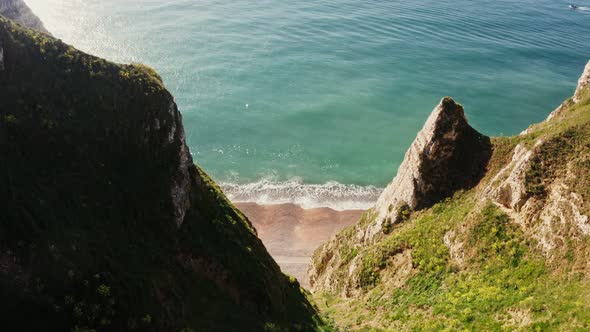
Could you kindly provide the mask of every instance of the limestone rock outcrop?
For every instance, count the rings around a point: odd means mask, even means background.
[[[50,34],[46,29],[41,21],[32,11],[23,0],[0,0],[0,15],[9,18],[17,23],[29,28],[48,34]]]
[[[537,241],[542,252],[551,260],[563,253],[564,249],[563,243],[577,241],[590,234],[590,225],[588,213],[583,211],[585,203],[580,194],[575,191],[576,184],[584,181],[578,173],[583,170],[585,154],[577,152],[575,148],[570,147],[572,137],[580,136],[585,127],[575,127],[570,131],[549,140],[539,138],[528,144],[520,143],[513,150],[511,160],[498,173],[494,174],[483,192],[482,200],[489,199],[501,207],[526,231],[529,236]],[[587,100],[590,83],[590,61],[579,79],[573,98],[567,100],[549,115],[546,121],[528,128],[521,136],[532,134],[545,128],[552,127],[559,123],[560,118],[571,116],[569,112],[584,100]],[[550,177],[542,182],[542,191],[540,195],[531,189],[531,183],[535,184],[534,177],[541,177],[536,173],[550,173]],[[551,165],[551,158],[559,158],[559,165]],[[561,158],[560,153],[567,155],[575,155],[575,158]]]
[[[367,229],[364,240],[372,240],[383,228],[383,224],[394,224],[400,222],[403,218],[404,210],[413,210],[425,208],[451,195],[457,190],[470,188],[476,184],[485,173],[486,165],[491,155],[491,144],[489,138],[479,133],[469,125],[465,116],[463,107],[449,97],[444,97],[433,111],[407,152],[395,178],[387,187],[379,198],[374,209],[377,216],[376,222]]]
[[[590,60],[586,65],[583,72],[578,81],[576,89],[573,96],[560,105],[553,111],[549,115],[546,120],[546,122],[550,121],[555,118],[558,117],[568,110],[572,105],[580,102],[585,98],[584,94],[588,95],[588,87],[590,84]],[[537,125],[533,125],[526,130],[521,133],[521,135],[525,135],[530,132],[534,130]]]
[[[312,290],[318,290],[334,292],[337,288],[343,290],[345,296],[355,293],[360,287],[359,275],[362,268],[362,254],[356,255],[351,261],[347,256],[357,252],[361,247],[370,246],[389,233],[393,225],[404,221],[412,211],[427,208],[449,196],[458,190],[471,188],[477,184],[485,173],[487,164],[492,153],[490,138],[479,133],[468,124],[463,107],[449,97],[445,97],[435,108],[407,152],[396,176],[380,196],[374,208],[368,211],[356,225],[337,235],[317,250],[313,261],[308,270]],[[399,255],[407,255],[402,250]],[[348,268],[342,269],[345,264]]]
[[[590,133],[590,63],[577,83],[576,93],[553,112],[546,121],[533,125],[517,136],[488,138],[477,133],[466,123],[461,107],[445,98],[433,113],[407,153],[396,177],[384,192],[374,209],[367,211],[356,224],[340,232],[315,252],[309,271],[311,290],[346,327],[351,329],[406,330],[446,329],[452,320],[460,324],[450,329],[463,329],[463,305],[474,303],[469,312],[488,318],[470,320],[479,331],[489,329],[489,322],[499,323],[498,328],[509,330],[529,329],[538,324],[549,324],[557,330],[584,329],[587,320],[547,319],[547,312],[556,317],[563,314],[562,305],[543,300],[556,294],[566,302],[579,304],[578,314],[586,313],[590,307],[586,290],[590,275]],[[516,290],[526,290],[527,294],[515,302],[510,301],[490,311],[480,302],[491,288],[489,303],[495,306],[502,292],[512,299]],[[529,299],[539,299],[544,312],[528,311]],[[352,313],[362,312],[362,320]]]
[[[585,67],[585,68],[583,73],[579,79],[577,87],[573,97],[573,101],[577,103],[577,102],[581,101],[583,93],[587,93],[587,89],[586,89],[590,84],[590,63],[589,61]]]

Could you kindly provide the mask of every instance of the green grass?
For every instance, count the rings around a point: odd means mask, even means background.
[[[410,222],[402,224],[392,235],[363,252],[361,276],[361,285],[366,288],[373,286],[379,281],[379,271],[385,268],[389,258],[405,250],[412,250],[413,264],[431,274],[436,274],[442,271],[447,259],[446,248],[442,240],[444,235],[450,228],[453,222],[465,217],[469,210],[470,205],[466,203],[466,208],[454,205],[453,201],[459,201],[462,193],[458,193],[455,200],[451,199],[446,200],[447,207],[439,203],[432,208],[433,213],[419,214]]]
[[[427,330],[510,331],[519,328],[518,324],[509,322],[512,312],[523,313],[531,323],[521,328],[528,330],[538,327],[542,330],[567,329],[581,331],[588,327],[590,312],[588,282],[584,280],[571,280],[563,276],[553,276],[548,270],[541,255],[536,250],[534,244],[526,241],[519,227],[510,221],[507,215],[493,205],[487,203],[477,215],[469,215],[475,204],[474,197],[466,194],[436,205],[432,209],[417,216],[376,246],[367,249],[363,257],[363,286],[366,291],[357,299],[346,299],[325,293],[317,295],[317,302],[343,330],[352,329],[360,331],[382,330]],[[388,280],[380,280],[379,276],[388,268],[388,258],[403,250],[411,250],[415,274],[400,288],[387,287]],[[465,233],[457,235],[466,245],[465,267],[459,267],[450,260],[449,252],[443,241],[444,234],[460,225],[467,227]],[[555,289],[564,282],[567,287]]]
[[[538,243],[498,207],[482,198],[482,189],[489,185],[496,174],[510,162],[516,145],[521,144],[535,152],[525,175],[526,193],[542,206],[553,183],[559,179],[580,197],[582,213],[590,213],[590,92],[586,90],[584,99],[576,104],[567,100],[563,111],[551,121],[532,126],[528,134],[520,136],[492,138],[493,152],[486,175],[478,186],[439,203],[428,209],[412,213],[404,223],[390,227],[383,238],[370,245],[359,245],[354,237],[358,229],[354,226],[337,235],[337,248],[343,258],[335,273],[337,291],[314,294],[318,305],[342,331],[590,331],[590,277],[573,266],[586,261],[590,240],[587,236],[571,236],[571,230],[564,225],[563,232],[566,239],[550,261],[539,249]],[[402,257],[404,252],[411,255],[412,273],[399,285],[395,257]],[[348,272],[355,257],[359,268],[352,274],[361,280],[356,292],[344,291],[344,286],[349,284]],[[459,254],[453,259],[444,239],[451,230],[454,235],[451,240]],[[373,220],[370,211],[358,224],[362,229]],[[315,257],[323,257],[328,254],[318,252]]]

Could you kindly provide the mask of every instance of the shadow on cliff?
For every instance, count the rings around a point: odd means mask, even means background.
[[[261,330],[266,329],[315,330],[320,320],[297,281],[284,275],[263,246],[250,222],[228,201],[214,182],[194,164],[185,142],[181,116],[161,79],[151,68],[140,65],[117,65],[83,53],[59,41],[0,18],[0,120],[0,295],[0,311],[11,331],[90,329],[100,331],[193,331]]]
[[[492,146],[490,138],[480,133],[469,125],[465,116],[463,107],[448,96],[441,101],[441,111],[438,117],[436,126],[429,144],[420,154],[421,162],[418,172],[424,180],[417,183],[417,200],[416,210],[430,207],[445,198],[453,195],[457,190],[470,189],[477,185],[486,173],[486,167],[492,155]]]

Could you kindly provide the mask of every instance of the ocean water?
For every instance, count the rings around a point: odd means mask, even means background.
[[[256,201],[262,203],[293,202],[306,206],[329,206],[339,209],[369,207],[383,188],[393,177],[406,150],[432,109],[443,96],[450,95],[465,106],[467,116],[473,126],[487,135],[512,135],[545,118],[552,109],[572,94],[577,79],[590,56],[590,10],[568,10],[569,2],[552,0],[422,0],[318,0],[312,1],[240,0],[26,0],[55,36],[87,52],[118,62],[142,62],[154,67],[162,76],[175,97],[183,116],[189,145],[195,160],[221,184],[232,199]]]

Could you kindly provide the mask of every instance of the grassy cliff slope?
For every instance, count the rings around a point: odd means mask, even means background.
[[[520,136],[492,138],[493,151],[484,176],[478,185],[471,189],[459,191],[429,208],[405,213],[400,223],[393,225],[373,243],[364,243],[360,240],[364,231],[377,222],[378,214],[369,210],[358,224],[343,231],[316,252],[312,269],[316,277],[314,288],[317,302],[343,330],[380,331],[590,331],[590,164],[590,63],[574,97],[566,101],[544,122],[530,128]]]
[[[154,70],[142,65],[117,65],[81,52],[47,35],[24,28],[0,17],[0,200],[0,310],[3,330],[16,331],[153,331],[316,330],[318,323],[316,312],[294,279],[283,275],[262,244],[248,220],[227,199],[207,174],[194,165],[185,143],[181,117],[171,96]]]

